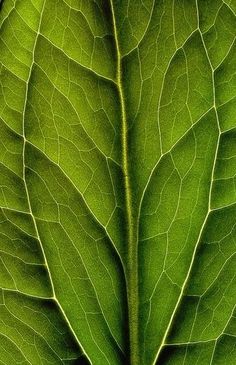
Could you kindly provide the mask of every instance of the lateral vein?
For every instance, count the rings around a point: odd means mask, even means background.
[[[49,267],[47,259],[41,239],[39,233],[36,220],[32,210],[32,208],[28,188],[26,181],[26,166],[25,155],[26,141],[27,143],[25,132],[25,115],[27,103],[27,97],[28,97],[30,78],[31,80],[33,66],[35,62],[34,57],[36,47],[38,38],[39,37],[42,20],[44,10],[45,6],[46,0],[44,0],[40,15],[39,24],[38,22],[38,27],[35,39],[32,52],[32,61],[29,70],[29,74],[26,82],[25,97],[22,118],[22,125],[23,147],[23,152],[22,150],[23,157],[22,161],[23,165],[23,178],[30,215],[31,215],[36,234],[36,238],[38,239],[42,252],[45,264],[47,268],[50,281],[52,289],[52,294],[53,294],[52,298],[56,303],[59,309],[62,314],[64,319],[68,326],[76,341],[88,359],[89,357],[86,351],[85,351],[71,325],[64,310],[61,305],[56,296],[55,291],[54,285]]]

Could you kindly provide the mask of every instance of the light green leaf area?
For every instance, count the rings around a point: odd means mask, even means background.
[[[0,329],[0,365],[204,365],[236,365],[236,57],[236,0],[2,0],[0,14]]]

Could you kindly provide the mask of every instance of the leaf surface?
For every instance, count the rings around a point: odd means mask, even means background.
[[[0,34],[1,84],[0,99],[0,307],[0,364],[14,364],[173,365],[235,365],[236,323],[235,319],[236,287],[235,269],[236,215],[236,121],[235,103],[236,97],[236,4],[235,0],[194,1],[116,0],[3,0],[0,12]]]

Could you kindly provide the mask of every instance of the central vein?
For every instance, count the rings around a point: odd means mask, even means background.
[[[126,233],[127,241],[127,255],[126,276],[127,288],[128,306],[129,328],[129,337],[130,365],[140,365],[138,333],[138,304],[139,300],[138,295],[138,262],[137,241],[137,237],[135,225],[135,221],[133,212],[132,195],[132,191],[130,181],[129,167],[128,132],[127,119],[123,87],[122,72],[122,63],[117,31],[116,19],[113,4],[111,0],[111,7],[115,41],[117,56],[117,83],[121,112],[121,132],[122,136],[121,140],[122,146],[122,163],[124,180],[125,196]]]

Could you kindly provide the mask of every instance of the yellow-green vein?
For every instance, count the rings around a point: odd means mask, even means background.
[[[122,154],[122,163],[124,180],[125,198],[125,210],[127,242],[127,253],[126,276],[128,307],[129,329],[129,349],[130,365],[140,365],[139,344],[138,319],[139,302],[138,291],[138,261],[137,238],[137,231],[135,228],[135,221],[133,212],[132,195],[132,191],[130,182],[129,165],[128,134],[128,124],[126,112],[125,98],[124,94],[123,85],[122,64],[122,60],[119,43],[115,13],[115,11],[112,0],[110,0],[114,35],[117,57],[117,85],[121,111],[121,132]]]

